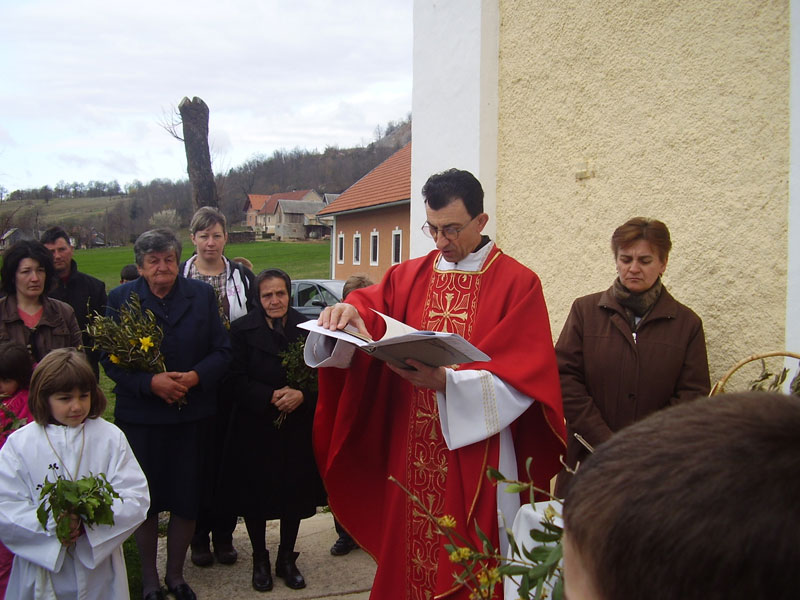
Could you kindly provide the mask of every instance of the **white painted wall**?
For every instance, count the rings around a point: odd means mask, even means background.
[[[498,105],[498,58],[499,12],[497,0],[414,0],[413,92],[412,96],[413,134],[410,257],[421,256],[434,247],[433,241],[423,235],[420,229],[426,218],[421,190],[429,175],[454,167],[470,171],[481,181],[485,194],[485,211],[491,216],[486,232],[491,238],[495,235]]]

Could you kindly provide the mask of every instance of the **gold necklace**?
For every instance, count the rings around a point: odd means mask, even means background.
[[[75,481],[75,479],[69,470],[65,462],[56,450],[50,439],[45,424],[44,428],[44,432],[47,440],[56,457],[64,468],[71,481]],[[85,423],[81,423],[81,430],[82,440],[78,459],[75,470],[76,475],[78,475],[82,459],[85,443]]]

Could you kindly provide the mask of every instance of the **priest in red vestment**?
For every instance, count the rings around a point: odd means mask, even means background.
[[[548,490],[550,479],[559,471],[565,436],[558,374],[546,307],[538,275],[505,254],[481,232],[489,219],[483,211],[483,190],[473,174],[453,169],[431,177],[423,188],[427,218],[424,229],[437,243],[430,255],[391,267],[379,284],[350,293],[346,302],[324,309],[318,323],[333,330],[351,324],[378,340],[383,334],[383,321],[371,308],[420,329],[458,333],[492,358],[487,362],[460,364],[457,368],[431,367],[411,359],[406,362],[416,370],[399,370],[356,350],[354,345],[312,332],[306,345],[306,362],[319,368],[320,389],[314,428],[314,447],[333,513],[354,538],[379,563],[370,598],[377,600],[468,599],[470,590],[453,582],[461,568],[450,561],[435,524],[406,491],[388,478],[393,477],[437,517],[454,516],[457,531],[480,549],[476,523],[503,552],[508,541],[499,528],[510,527],[521,500],[518,494],[505,493],[485,476],[488,467],[494,467],[510,479],[527,479],[525,461],[532,456],[531,477],[537,486]]]

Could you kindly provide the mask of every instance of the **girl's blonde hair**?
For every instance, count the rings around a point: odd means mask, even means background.
[[[98,386],[95,376],[89,363],[84,354],[74,348],[62,348],[50,351],[38,364],[32,374],[28,400],[28,407],[36,422],[44,426],[51,421],[51,413],[49,399],[53,394],[71,391],[76,388],[83,392],[91,392],[91,404],[88,418],[96,418],[102,415],[107,405],[106,398]]]

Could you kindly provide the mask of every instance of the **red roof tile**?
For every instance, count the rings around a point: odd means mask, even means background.
[[[411,199],[411,141],[409,143],[376,167],[342,193],[339,197],[326,207],[316,214],[320,215],[332,214]]]
[[[248,194],[249,207],[257,211],[261,209],[265,203],[270,199],[271,195]]]

